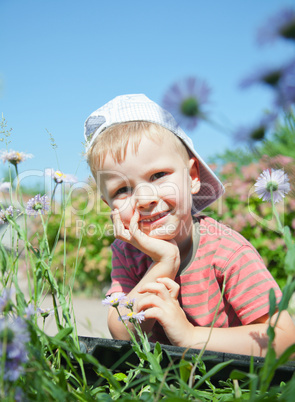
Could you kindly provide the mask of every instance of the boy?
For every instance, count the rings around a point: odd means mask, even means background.
[[[89,164],[103,199],[111,207],[116,239],[112,246],[113,256],[112,285],[107,295],[126,292],[130,299],[135,299],[134,312],[145,311],[146,320],[141,324],[144,331],[151,335],[150,340],[185,347],[201,348],[208,341],[205,349],[214,351],[264,356],[267,345],[268,311],[269,307],[268,296],[270,288],[274,289],[278,301],[281,295],[280,290],[255,249],[239,234],[210,218],[198,213],[220,197],[224,191],[222,184],[194,149],[192,142],[181,129],[169,113],[143,95],[124,95],[114,99],[90,115],[85,124],[86,151]],[[276,327],[275,350],[278,356],[295,341],[293,321],[285,310],[280,316]],[[129,339],[129,335],[118,318],[116,310],[111,308],[108,315],[108,323],[111,334],[116,339]],[[214,327],[210,336],[210,326],[214,320]]]

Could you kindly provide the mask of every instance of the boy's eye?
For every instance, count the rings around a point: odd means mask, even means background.
[[[129,187],[125,186],[126,187],[122,187],[118,189],[115,193],[115,197],[118,196],[127,194],[131,192],[131,189]]]
[[[151,180],[153,180],[151,181],[159,179],[163,177],[168,173],[165,172],[158,172],[154,174],[151,176]]]

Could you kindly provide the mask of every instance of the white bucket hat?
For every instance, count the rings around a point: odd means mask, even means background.
[[[197,213],[201,211],[218,199],[224,192],[224,187],[220,181],[209,167],[198,154],[194,148],[193,142],[184,132],[170,113],[151,100],[143,94],[132,94],[119,96],[110,101],[103,106],[92,113],[85,122],[84,131],[86,153],[89,151],[98,135],[102,133],[107,128],[113,125],[123,123],[134,121],[145,121],[158,124],[169,130],[182,140],[185,145],[199,161],[200,177],[201,186],[199,192],[193,195],[193,214]]]

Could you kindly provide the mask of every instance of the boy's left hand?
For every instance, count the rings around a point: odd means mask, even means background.
[[[158,278],[156,283],[145,283],[138,292],[142,294],[147,294],[138,303],[138,311],[145,310],[145,315],[146,319],[155,319],[160,323],[172,345],[181,346],[185,343],[185,338],[189,337],[189,333],[194,327],[188,320],[183,310],[180,306],[178,301],[179,285],[171,279],[166,277],[164,278]]]

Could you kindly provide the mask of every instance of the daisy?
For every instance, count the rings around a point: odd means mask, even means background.
[[[58,184],[65,182],[63,183],[75,183],[78,181],[76,177],[74,175],[62,173],[61,171],[52,169],[46,169],[45,171],[45,175],[49,176]]]
[[[37,216],[39,213],[43,215],[45,212],[49,210],[49,204],[48,197],[45,195],[42,196],[39,194],[27,202],[26,211],[27,214]]]
[[[14,151],[12,150],[8,151],[4,150],[6,151],[2,151],[0,155],[0,159],[2,159],[3,163],[8,162],[9,162],[15,166],[17,166],[19,163],[24,161],[33,157],[33,155],[31,154],[26,154],[23,152]]]
[[[54,313],[54,309],[48,308],[42,308],[38,307],[36,311],[38,315],[39,315],[45,319],[46,318],[49,316],[53,315]]]
[[[178,123],[179,124],[188,129],[194,129],[200,120],[206,118],[206,114],[203,107],[208,103],[209,96],[211,91],[206,82],[193,77],[189,77],[171,86],[166,93],[163,100],[163,108],[170,112],[175,118]]]
[[[122,292],[118,292],[120,293],[116,293],[113,295],[107,296],[102,302],[103,305],[106,306],[118,307],[120,305],[125,302],[126,298],[126,294]]]
[[[8,217],[11,218],[13,217],[13,208],[14,207],[10,206],[5,210],[0,210],[0,225],[8,222]]]
[[[145,320],[145,312],[143,311],[138,312],[140,313],[136,313],[132,311],[129,313],[118,318],[121,321],[128,321],[134,324],[135,322],[140,323]]]
[[[271,201],[273,196],[274,203],[280,202],[290,190],[290,187],[288,175],[284,173],[283,169],[268,169],[263,171],[260,175],[255,184],[256,189],[255,190],[259,197],[264,201]]]
[[[256,84],[260,83],[268,85],[272,87],[275,87],[278,83],[284,72],[282,68],[269,68],[265,67],[267,68],[262,68],[257,70],[253,73],[241,81],[240,86],[243,89],[248,87],[254,84]]]
[[[247,143],[251,146],[256,142],[261,141],[265,138],[266,134],[269,129],[271,125],[275,120],[277,116],[275,113],[269,113],[262,118],[256,125],[248,126],[242,126],[237,129],[233,134],[234,141],[237,143]]]
[[[275,41],[279,37],[291,40],[295,40],[295,10],[291,8],[287,8],[282,10],[274,16],[270,18],[267,22],[258,32],[257,39],[260,44],[263,44]]]

